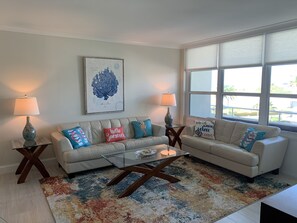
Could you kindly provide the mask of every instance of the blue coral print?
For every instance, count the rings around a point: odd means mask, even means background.
[[[94,76],[92,83],[93,90],[93,94],[99,98],[103,98],[104,100],[108,100],[108,98],[116,94],[118,90],[118,87],[119,83],[115,75],[112,70],[109,70],[109,68],[107,68],[105,69]]]

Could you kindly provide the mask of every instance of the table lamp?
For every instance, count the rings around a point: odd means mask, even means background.
[[[161,105],[166,106],[168,106],[167,113],[165,117],[165,120],[166,126],[172,127],[172,123],[173,119],[170,113],[169,105],[170,106],[176,106],[176,99],[175,94],[169,93],[165,93],[162,95],[161,104]]]
[[[30,122],[30,116],[35,115],[40,115],[39,110],[36,98],[34,97],[27,97],[25,94],[25,97],[21,98],[17,98],[15,102],[14,115],[23,116],[27,116],[27,120],[22,134],[25,141],[24,145],[28,146],[32,146],[36,144],[35,139],[36,135],[36,131]]]

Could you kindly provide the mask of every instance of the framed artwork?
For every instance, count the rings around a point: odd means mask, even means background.
[[[124,111],[124,60],[122,59],[111,58],[89,57],[84,57],[84,71],[85,93],[85,110],[86,114],[105,112],[117,112]]]

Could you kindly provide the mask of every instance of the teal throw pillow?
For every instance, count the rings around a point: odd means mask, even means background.
[[[133,137],[136,138],[136,139],[145,137],[152,136],[152,127],[151,120],[149,119],[142,121],[132,121],[131,123],[133,127],[135,136]]]
[[[73,128],[64,130],[62,132],[66,138],[67,137],[69,139],[74,149],[77,149],[81,147],[85,147],[91,145],[88,140],[88,139],[85,134],[81,127],[78,126]]]
[[[257,140],[263,140],[266,133],[267,132],[257,131],[253,128],[248,128],[241,139],[240,143],[240,147],[250,152],[253,146],[256,141]]]

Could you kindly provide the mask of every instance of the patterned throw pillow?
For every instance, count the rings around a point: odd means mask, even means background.
[[[131,123],[133,127],[135,136],[134,137],[135,139],[145,137],[152,136],[152,127],[151,120],[149,119],[142,121],[132,121]]]
[[[126,138],[123,131],[123,127],[115,127],[113,128],[104,128],[104,130],[105,138],[107,143],[114,142],[122,140],[125,140]]]
[[[214,134],[214,129],[215,121],[196,121],[196,123],[194,129],[194,136],[200,137],[208,139],[215,139]]]
[[[81,128],[81,127],[78,126],[73,128],[64,130],[62,132],[66,138],[67,137],[69,139],[74,149],[77,149],[81,147],[85,147],[91,145],[88,140],[84,132]]]
[[[240,147],[250,152],[256,140],[263,140],[266,133],[267,132],[257,131],[253,128],[248,128],[241,139],[240,143]]]

